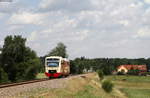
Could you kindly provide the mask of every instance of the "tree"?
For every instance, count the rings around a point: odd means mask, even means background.
[[[0,46],[0,68],[1,66],[2,61],[1,63],[2,60],[1,59],[2,48]]]
[[[66,46],[64,44],[60,42],[61,43],[58,43],[56,47],[53,49],[52,50],[47,56],[60,56],[64,58],[67,58],[68,56],[66,50]]]
[[[39,61],[38,57],[37,57],[35,52],[25,45],[26,39],[21,37],[22,36],[7,36],[5,39],[3,49],[2,48],[1,61],[3,70],[7,73],[8,77],[9,80],[11,81],[15,81],[22,80],[31,79],[31,78],[26,78],[32,76],[32,78],[32,79],[35,78],[36,75],[35,75],[38,71]],[[34,68],[34,71],[29,71],[32,70],[33,70]]]
[[[1,67],[0,65],[0,83],[7,82],[8,82],[8,76],[6,72],[4,72],[4,71]]]
[[[0,54],[1,56],[2,48],[2,47],[0,47]]]
[[[78,70],[76,65],[75,62],[76,61],[71,60],[70,63],[71,67],[70,65],[70,70],[71,74],[77,74],[77,70]]]

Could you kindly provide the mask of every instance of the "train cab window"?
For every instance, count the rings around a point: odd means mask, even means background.
[[[50,67],[58,67],[59,65],[59,59],[47,59],[47,66]]]
[[[59,66],[59,62],[47,62],[47,66],[50,67],[58,67]]]

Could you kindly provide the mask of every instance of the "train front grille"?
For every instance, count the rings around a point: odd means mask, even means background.
[[[49,70],[49,73],[56,73],[56,70]]]

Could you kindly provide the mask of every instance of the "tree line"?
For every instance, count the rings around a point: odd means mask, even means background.
[[[57,44],[57,46],[52,49],[49,53],[44,56],[40,57],[37,56],[35,51],[30,48],[26,46],[26,39],[21,36],[7,36],[4,41],[4,43],[3,47],[0,48],[1,53],[0,54],[0,82],[13,82],[25,80],[29,80],[34,79],[39,72],[44,72],[44,67],[45,57],[48,56],[60,56],[66,58],[70,55],[68,55],[66,49],[67,47],[62,43],[61,42]],[[83,56],[84,57],[76,58],[75,59],[70,61],[71,69],[71,74],[78,74],[88,72],[93,72],[99,70],[97,69],[101,69],[105,75],[108,75],[112,73],[112,71],[116,70],[116,69],[119,65],[126,64],[146,64],[149,70],[150,68],[150,58],[147,59],[143,58],[136,59],[118,58],[92,58],[94,59],[87,58]]]
[[[147,65],[147,69],[150,69],[150,58],[147,59],[143,58],[135,59],[119,58],[95,58],[91,59],[83,57],[79,58],[77,58],[71,61],[71,72],[76,74],[81,73],[82,73],[86,72],[91,71],[93,72],[98,70],[98,69],[102,70],[105,75],[109,75],[113,73],[112,72],[115,70],[117,70],[117,67],[121,65],[127,64],[131,65],[129,64],[133,65],[131,64],[136,65]]]

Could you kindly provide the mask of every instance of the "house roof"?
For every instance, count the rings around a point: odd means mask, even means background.
[[[120,65],[118,68],[118,69],[122,67],[124,67],[128,70],[133,69],[146,70],[147,70],[147,69],[146,65]]]

